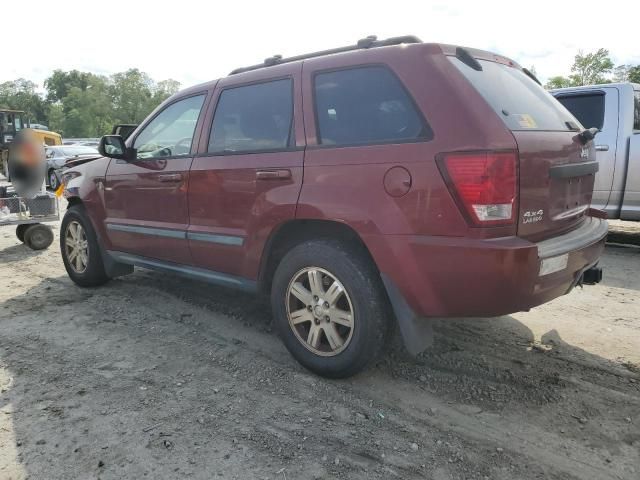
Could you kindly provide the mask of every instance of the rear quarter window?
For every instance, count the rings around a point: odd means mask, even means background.
[[[433,135],[431,130],[400,81],[386,66],[368,66],[341,70],[317,73],[314,78],[314,90],[318,137],[318,143],[325,145],[350,145],[403,142],[431,139]]]
[[[603,92],[595,92],[594,93],[584,94],[560,95],[556,97],[560,103],[576,117],[585,128],[590,128],[595,127],[602,130],[604,120],[605,108],[605,97]]]
[[[518,68],[495,62],[477,59],[483,70],[476,70],[455,57],[449,57],[450,60],[511,130],[538,130],[565,131],[577,127],[576,120],[571,113],[567,110],[543,88]]]

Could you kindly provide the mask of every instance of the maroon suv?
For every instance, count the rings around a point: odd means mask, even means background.
[[[577,284],[598,282],[602,272],[595,266],[603,250],[608,225],[600,213],[589,208],[597,165],[589,131],[541,87],[533,75],[511,60],[488,52],[440,44],[423,44],[415,36],[380,40],[370,37],[353,46],[290,58],[272,57],[262,64],[232,71],[230,76],[181,91],[159,106],[126,141],[114,134],[101,139],[100,151],[104,157],[67,171],[64,180],[69,207],[61,226],[61,251],[68,274],[80,286],[97,286],[138,266],[186,275],[221,285],[270,294],[275,324],[287,348],[300,363],[323,376],[342,377],[358,372],[380,353],[395,317],[410,352],[418,352],[429,342],[429,317],[494,316],[526,310],[569,292]]]

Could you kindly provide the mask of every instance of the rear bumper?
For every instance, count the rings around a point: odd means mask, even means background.
[[[602,253],[607,232],[607,220],[588,216],[580,227],[568,233],[537,243],[514,237],[491,239],[473,239],[453,237],[415,236],[390,235],[368,236],[365,240],[381,272],[394,307],[399,295],[406,309],[418,317],[493,317],[530,309],[567,293],[579,282],[584,271],[595,265]],[[542,260],[567,255],[566,266],[552,273],[539,275]]]

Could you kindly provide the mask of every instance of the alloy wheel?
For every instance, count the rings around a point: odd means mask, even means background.
[[[286,297],[287,312],[289,324],[298,339],[305,347],[316,355],[325,356],[333,356],[339,354],[348,346],[354,331],[354,311],[352,302],[346,289],[337,277],[328,271],[318,267],[308,267],[296,272],[288,286]]]
[[[65,234],[65,254],[70,267],[77,273],[84,273],[87,268],[89,259],[88,241],[85,230],[80,223],[74,220],[70,222],[67,226]]]

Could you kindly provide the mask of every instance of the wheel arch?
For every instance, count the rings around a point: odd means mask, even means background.
[[[294,219],[281,224],[272,232],[267,241],[261,259],[258,280],[258,290],[262,293],[268,294],[270,290],[273,276],[278,265],[286,253],[292,248],[308,240],[331,239],[342,241],[361,250],[369,259],[377,271],[377,266],[368,248],[358,233],[350,226],[343,222],[332,220],[306,219]]]

